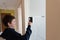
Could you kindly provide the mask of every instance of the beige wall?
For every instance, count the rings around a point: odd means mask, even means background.
[[[4,39],[0,37],[0,40],[6,40]]]
[[[46,14],[47,20],[47,26],[46,24],[47,28],[47,40],[60,40],[60,0],[47,0],[47,7],[46,5],[47,11],[47,16]]]

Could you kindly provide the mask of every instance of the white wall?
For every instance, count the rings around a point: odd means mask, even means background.
[[[32,32],[33,30],[30,40],[46,40],[46,13],[45,8],[46,4],[45,1],[47,0],[30,0],[30,16],[34,17],[33,18],[33,22],[34,22],[32,26]]]
[[[32,32],[32,36],[31,34],[30,40],[46,40],[46,0],[25,0],[25,11],[26,9],[25,13],[26,15],[25,14],[26,18],[25,22],[29,21],[28,20],[27,18],[30,16],[33,17]]]
[[[30,8],[30,0],[24,0],[25,12],[25,24],[26,28],[25,26],[26,29],[28,24],[28,19],[30,11],[29,6]]]

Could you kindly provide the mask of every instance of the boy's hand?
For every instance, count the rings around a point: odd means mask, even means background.
[[[31,25],[32,23],[33,22],[28,22],[28,25]]]

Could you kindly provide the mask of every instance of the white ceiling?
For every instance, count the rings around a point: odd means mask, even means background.
[[[20,2],[20,0],[0,0],[0,9],[15,9],[19,6]]]

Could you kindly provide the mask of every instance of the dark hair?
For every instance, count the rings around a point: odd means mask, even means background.
[[[14,18],[15,20],[15,17],[11,15],[5,15],[3,19],[2,18],[2,23],[7,27],[8,27],[8,23],[11,23]]]

